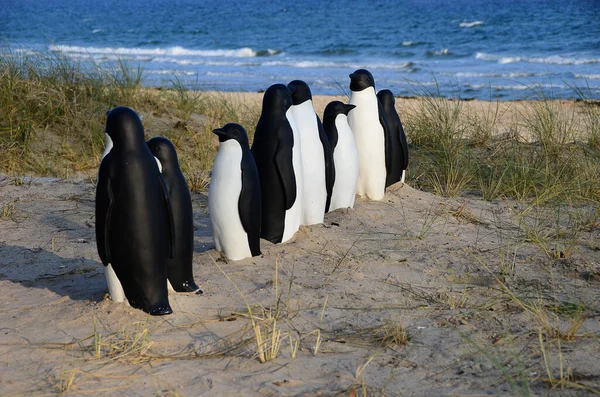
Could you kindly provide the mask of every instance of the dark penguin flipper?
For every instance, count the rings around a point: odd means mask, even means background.
[[[104,266],[108,266],[111,262],[111,256],[109,244],[109,234],[113,204],[114,201],[112,191],[110,185],[110,179],[106,172],[100,172],[97,187],[96,210],[96,238],[99,255]]]
[[[175,226],[173,213],[169,195],[167,187],[163,177],[159,175],[162,198],[165,206],[165,212],[167,220],[169,236],[169,257],[174,259],[175,255],[175,248],[176,244],[175,237]]]
[[[293,153],[292,149],[293,145],[288,147],[283,147],[278,144],[274,156],[274,161],[280,181],[284,189],[285,199],[285,209],[288,210],[293,206],[296,200],[297,196],[296,182],[292,159]]]
[[[323,148],[325,163],[325,174],[327,197],[325,211],[325,213],[329,212],[330,203],[334,184],[335,180],[335,170],[333,158],[333,150],[331,146],[328,138],[325,132],[321,119],[316,115],[320,141],[321,141]]]
[[[253,257],[261,255],[260,246],[260,229],[262,214],[260,185],[256,185],[255,181],[259,179],[255,163],[252,154],[249,150],[244,150],[242,160],[242,188],[238,203],[238,211],[242,225],[248,237],[249,248]]]
[[[378,111],[379,119],[380,123],[384,130],[385,148],[386,179],[385,188],[396,182],[392,181],[393,177],[393,145],[392,141],[393,137],[385,116],[385,112],[380,100],[377,98],[378,106]]]
[[[405,170],[408,168],[409,156],[408,149],[408,145],[406,135],[403,128],[400,118],[398,119],[399,123],[400,143],[401,143],[403,156],[402,160],[402,169]]]

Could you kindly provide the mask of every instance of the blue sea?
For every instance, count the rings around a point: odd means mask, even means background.
[[[133,67],[142,66],[148,86],[169,86],[176,78],[192,88],[228,91],[260,91],[275,83],[301,79],[309,83],[314,94],[342,94],[349,91],[349,73],[358,68],[367,68],[374,74],[377,89],[390,88],[396,95],[407,96],[438,92],[451,97],[510,100],[532,98],[540,88],[545,95],[562,98],[574,98],[573,86],[584,87],[594,97],[600,96],[600,0],[413,0],[395,1],[373,0],[282,0],[278,1],[240,0],[118,0],[0,0],[0,42],[17,52],[61,52],[68,57],[112,69],[119,58]]]

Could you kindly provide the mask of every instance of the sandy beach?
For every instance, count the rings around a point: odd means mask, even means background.
[[[224,260],[216,251],[210,228],[206,191],[193,191],[195,235],[194,273],[205,295],[170,294],[174,315],[156,318],[109,299],[102,265],[97,255],[94,230],[95,168],[90,168],[69,179],[9,176],[0,177],[0,315],[0,396],[88,395],[159,396],[229,396],[239,393],[249,396],[360,396],[558,395],[581,396],[598,393],[600,381],[600,255],[597,205],[565,203],[549,207],[536,206],[526,200],[495,199],[486,201],[468,192],[456,198],[446,198],[411,187],[411,177],[405,186],[392,186],[380,203],[358,199],[354,209],[326,214],[324,225],[302,227],[291,243],[275,245],[261,239],[263,256],[236,262]],[[528,102],[463,102],[468,111],[484,113],[498,106],[499,119],[496,134],[507,133]],[[179,121],[163,112],[141,112],[148,135],[161,135]],[[259,93],[213,94],[257,108],[262,97]],[[416,108],[423,99],[397,99],[400,114]],[[315,108],[320,115],[327,102],[344,97],[314,97]],[[191,130],[202,123],[202,115],[192,115],[185,127]],[[261,363],[256,333],[266,339]],[[555,102],[561,106],[575,106],[574,102]]]

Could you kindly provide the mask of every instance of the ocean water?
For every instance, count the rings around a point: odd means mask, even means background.
[[[71,58],[85,62],[93,61],[106,69],[114,68],[117,58],[134,67],[141,64],[147,85],[168,86],[176,78],[193,88],[229,91],[259,91],[273,84],[303,78],[315,94],[342,94],[349,91],[349,73],[358,68],[367,68],[373,73],[378,89],[389,88],[397,95],[409,96],[438,91],[452,97],[488,99],[521,99],[534,97],[540,88],[545,95],[562,98],[574,98],[573,86],[584,87],[594,97],[600,96],[600,0],[412,0],[396,1],[374,0],[282,0],[278,1],[188,0],[161,1],[157,0],[73,0],[51,1],[27,0],[0,0],[0,41],[15,51],[59,51]]]

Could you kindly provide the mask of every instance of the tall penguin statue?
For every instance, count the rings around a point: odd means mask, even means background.
[[[289,240],[299,228],[301,216],[300,206],[295,206],[302,198],[297,187],[298,178],[294,168],[297,163],[293,161],[295,143],[293,130],[286,115],[292,105],[292,98],[289,89],[284,84],[274,84],[265,91],[263,99],[262,112],[256,128],[251,150],[254,157],[260,178],[262,210],[261,237],[274,243],[280,243]]]
[[[356,107],[353,105],[345,104],[339,101],[333,101],[326,106],[323,117],[324,129],[330,143],[333,153],[333,164],[335,175],[335,179],[332,190],[331,203],[329,209],[331,211],[341,208],[353,208],[355,200],[359,170],[358,154],[352,131],[348,123],[347,116],[350,111]]]
[[[173,313],[168,301],[167,280],[167,266],[169,258],[174,256],[175,245],[173,216],[167,188],[158,168],[154,157],[146,145],[142,123],[137,115],[132,109],[125,107],[116,107],[107,114],[106,132],[114,146],[101,162],[96,193],[96,238],[99,255],[106,268],[106,275],[110,294],[113,300],[121,301],[126,297],[130,305],[143,310],[152,315],[163,315]]]
[[[350,87],[351,91],[350,104],[357,106],[348,114],[348,121],[354,135],[359,157],[359,176],[357,186],[357,194],[362,197],[366,195],[370,200],[382,200],[385,194],[387,170],[391,168],[388,164],[392,159],[389,142],[390,138],[389,130],[382,107],[376,95],[375,84],[372,74],[364,69],[360,69],[349,75],[351,80]]]
[[[312,101],[312,95],[309,87],[304,81],[294,80],[287,85],[292,95],[293,104],[291,108],[299,132],[304,179],[303,190],[303,216],[302,224],[309,225],[323,223],[324,215],[329,209],[334,179],[331,148],[320,119],[315,112]]]
[[[192,265],[193,261],[194,237],[193,212],[191,198],[187,183],[183,174],[180,169],[176,150],[171,141],[163,137],[156,137],[148,140],[147,145],[157,161],[168,190],[174,221],[174,237],[176,242],[174,256],[169,259],[167,269],[167,278],[172,289],[177,292],[203,293],[194,281]]]
[[[386,182],[386,187],[398,182],[404,183],[406,170],[408,166],[408,148],[406,136],[399,116],[395,107],[395,99],[393,94],[390,90],[387,89],[378,91],[377,96],[383,108],[390,132],[391,138],[391,157],[392,155],[391,167],[388,171]]]
[[[247,133],[241,125],[234,123],[228,123],[224,127],[212,130],[219,138],[220,145],[213,167],[208,197],[209,211],[216,248],[232,261],[260,255],[261,205],[261,190],[259,176],[253,156],[250,150]]]

